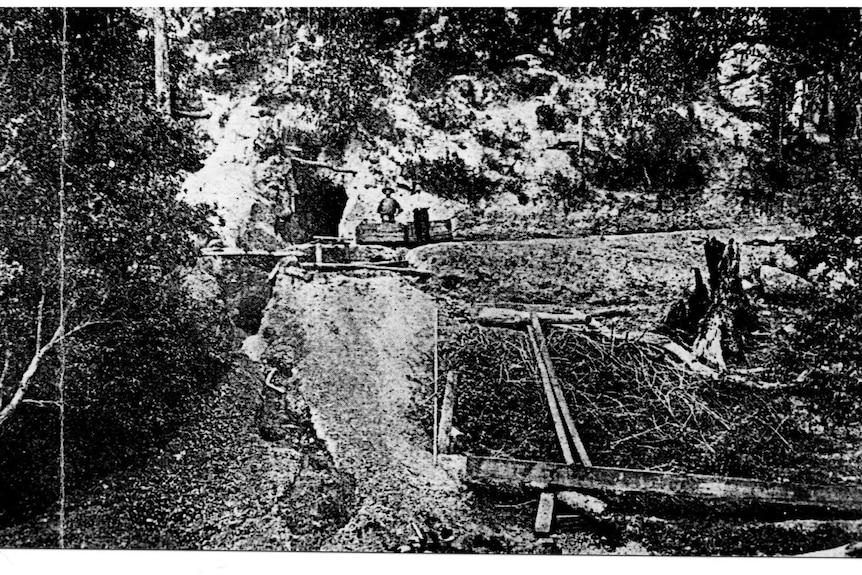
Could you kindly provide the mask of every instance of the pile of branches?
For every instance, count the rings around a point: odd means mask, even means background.
[[[774,390],[754,390],[729,380],[702,378],[670,362],[654,347],[641,342],[606,339],[581,330],[558,328],[549,333],[549,345],[556,371],[588,452],[596,465],[809,481],[823,481],[826,470],[813,454],[824,449],[818,437],[806,431],[804,417],[786,396]],[[560,455],[533,356],[525,333],[470,325],[450,335],[442,350],[448,369],[460,371],[461,377],[454,423],[465,435],[465,451],[480,455],[560,461]]]
[[[595,462],[605,465],[771,478],[781,477],[800,464],[809,450],[800,448],[800,443],[808,439],[802,429],[803,422],[787,398],[773,391],[755,390],[728,381],[703,378],[665,360],[648,346],[635,341],[603,340],[575,330],[552,330],[549,340],[555,366],[567,399],[577,417],[579,429]]]

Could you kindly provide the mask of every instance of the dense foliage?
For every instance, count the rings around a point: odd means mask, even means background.
[[[160,437],[184,415],[184,401],[213,387],[227,362],[226,331],[219,314],[192,300],[182,286],[182,272],[195,262],[194,236],[208,236],[207,209],[190,207],[176,200],[184,170],[196,169],[200,160],[188,128],[153,110],[152,40],[145,16],[129,10],[68,10],[68,54],[64,69],[68,111],[65,143],[61,138],[61,32],[64,18],[61,10],[5,10],[0,13],[0,33],[10,55],[3,73],[0,121],[7,160],[0,189],[0,229],[5,267],[15,266],[0,296],[0,330],[4,354],[9,352],[10,364],[0,404],[5,408],[39,340],[44,345],[58,325],[58,195],[61,146],[65,145],[65,244],[67,331],[88,322],[102,322],[82,330],[67,340],[66,383],[68,474],[73,483],[97,470],[105,470]],[[0,485],[5,514],[20,511],[46,491],[56,490],[56,409],[22,404],[4,429],[0,458],[4,462]],[[41,365],[26,395],[33,399],[56,400],[59,363],[53,349]]]

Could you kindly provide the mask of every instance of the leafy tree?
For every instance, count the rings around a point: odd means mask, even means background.
[[[64,338],[67,347],[66,390],[71,478],[80,477],[158,437],[183,414],[183,401],[209,388],[227,363],[226,330],[213,313],[191,300],[182,285],[183,270],[196,261],[195,236],[208,237],[208,209],[190,207],[177,200],[183,170],[196,168],[200,159],[186,127],[157,113],[153,96],[152,38],[138,33],[148,25],[143,13],[127,10],[68,10],[65,72],[67,105],[64,142],[61,132],[62,11],[57,9],[9,10],[0,11],[0,34],[11,55],[2,73],[0,123],[8,160],[0,178],[0,227],[6,272],[0,299],[0,344],[8,365],[0,398],[0,433],[5,433],[0,459],[9,462],[0,480],[0,490],[9,492],[36,495],[52,477],[45,471],[56,448],[45,449],[57,413],[25,400],[57,400],[57,360],[54,347]],[[60,328],[58,255],[59,167],[65,146],[65,332]]]

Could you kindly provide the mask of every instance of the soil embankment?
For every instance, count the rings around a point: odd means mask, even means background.
[[[324,549],[379,552],[403,543],[412,532],[410,523],[438,520],[445,523],[460,522],[468,512],[463,488],[441,468],[433,466],[431,453],[419,446],[427,442],[415,421],[409,417],[414,391],[419,383],[431,377],[434,301],[401,277],[361,275],[341,276],[320,273],[307,283],[283,278],[276,287],[273,307],[291,305],[296,313],[296,323],[303,333],[306,353],[297,366],[299,388],[310,407],[316,429],[328,445],[337,466],[356,478],[358,512]]]

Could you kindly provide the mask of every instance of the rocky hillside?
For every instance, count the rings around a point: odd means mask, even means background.
[[[465,237],[539,235],[568,235],[594,231],[629,231],[727,224],[743,216],[738,188],[750,184],[749,164],[767,160],[763,121],[772,74],[769,66],[771,49],[761,44],[737,42],[716,53],[691,89],[658,92],[655,85],[668,73],[605,68],[590,60],[572,65],[565,48],[578,27],[570,10],[557,10],[544,32],[515,36],[503,62],[495,62],[477,32],[463,16],[444,10],[404,11],[378,22],[373,35],[335,26],[321,17],[248,13],[236,33],[252,30],[245,43],[208,40],[215,25],[239,19],[237,14],[214,11],[177,15],[185,34],[183,45],[204,107],[213,115],[201,124],[216,146],[203,169],[186,183],[189,201],[218,203],[223,243],[267,247],[320,235],[352,237],[358,222],[375,219],[384,186],[392,186],[404,211],[398,219],[408,221],[414,208],[429,207],[431,219],[454,219],[456,234]],[[296,210],[293,228],[278,234],[273,226],[288,193],[288,155],[318,161],[351,173],[293,162]],[[671,16],[656,15],[640,31],[662,50],[668,50]],[[789,120],[805,117],[807,91],[798,85]],[[515,34],[526,18],[525,11],[498,11]]]

